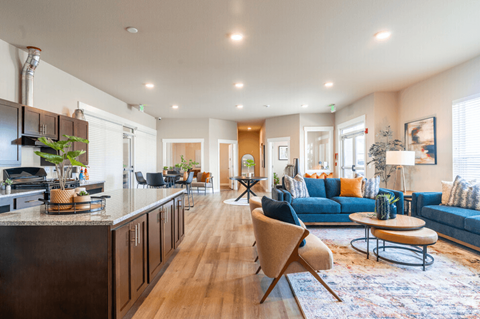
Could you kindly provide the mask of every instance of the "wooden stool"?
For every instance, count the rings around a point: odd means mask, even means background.
[[[411,266],[419,266],[423,267],[423,271],[425,271],[425,267],[433,264],[434,259],[431,255],[427,253],[427,246],[435,244],[438,240],[438,236],[436,232],[428,228],[422,228],[417,230],[405,231],[385,230],[371,227],[371,234],[377,238],[377,247],[373,251],[377,258],[377,260],[382,259],[393,263]],[[391,249],[403,249],[423,254],[422,263],[418,264],[402,262],[379,256],[379,249],[381,248],[385,251],[386,248]],[[385,245],[379,247],[379,240],[405,245],[411,246],[415,247],[413,248],[398,246],[386,246]],[[418,248],[420,245],[422,249]]]

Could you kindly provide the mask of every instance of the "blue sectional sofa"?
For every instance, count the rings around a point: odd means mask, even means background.
[[[351,222],[349,215],[356,212],[375,212],[375,200],[367,198],[344,197],[340,197],[340,178],[317,179],[305,178],[305,181],[310,197],[292,199],[291,195],[284,187],[272,189],[272,198],[277,200],[289,202],[292,206],[301,220],[306,224],[317,223],[342,223]],[[390,190],[381,188],[379,193],[389,193],[400,199],[396,204],[398,214],[403,214],[404,210],[403,201],[403,193],[398,191]]]
[[[427,227],[432,229],[439,233],[439,235],[458,242],[476,246],[471,248],[479,250],[480,246],[480,211],[442,205],[440,206],[442,194],[441,192],[424,192],[422,193],[413,193],[412,198],[412,216],[425,220]]]

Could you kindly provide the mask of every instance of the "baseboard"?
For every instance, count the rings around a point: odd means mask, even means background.
[[[449,240],[459,244],[465,246],[469,248],[480,252],[480,247],[475,246],[464,242],[454,238],[437,232],[437,234],[441,237]]]

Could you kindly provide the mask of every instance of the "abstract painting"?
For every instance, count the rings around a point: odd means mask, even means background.
[[[437,165],[436,127],[436,118],[433,117],[425,119],[411,122],[405,124],[405,147],[407,151],[415,151],[415,165]]]

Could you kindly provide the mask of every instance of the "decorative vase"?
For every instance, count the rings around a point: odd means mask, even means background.
[[[388,220],[389,219],[395,219],[397,215],[397,208],[395,204],[390,204],[390,211]]]
[[[389,217],[390,209],[390,205],[388,199],[385,197],[378,197],[376,200],[375,207],[377,218],[377,219],[382,220],[387,220]]]
[[[10,194],[11,192],[11,185],[6,185],[5,189],[6,193],[6,194]]]
[[[91,202],[91,196],[89,195],[85,195],[87,196],[77,196],[73,197],[73,201],[77,203],[82,202]],[[90,208],[90,204],[81,204],[75,206],[77,210],[87,210]]]
[[[50,199],[51,203],[57,204],[62,203],[60,204],[67,203],[72,203],[75,195],[75,190],[73,189],[69,189],[63,190],[59,189],[55,189],[50,191]],[[52,207],[56,210],[64,210],[72,208],[72,205],[53,205]]]

